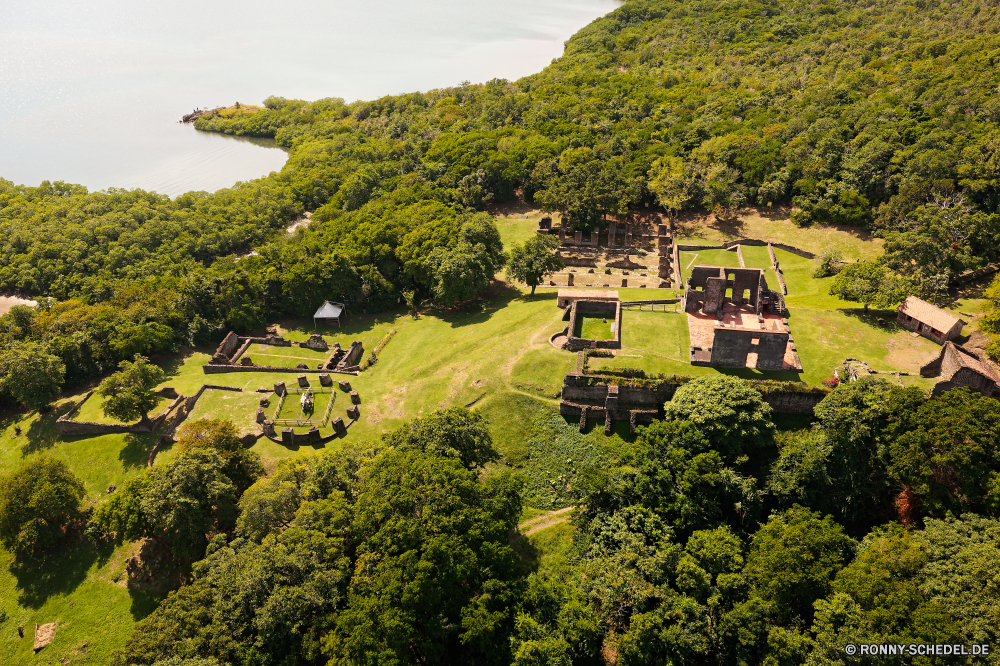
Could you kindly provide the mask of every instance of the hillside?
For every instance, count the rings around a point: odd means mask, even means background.
[[[31,188],[0,180],[0,290],[37,299],[0,317],[0,662],[134,666],[444,665],[847,664],[849,644],[995,644],[995,571],[1000,544],[1000,401],[965,388],[928,395],[937,380],[918,374],[941,346],[896,324],[892,297],[836,296],[833,265],[869,267],[967,321],[963,337],[1000,332],[1000,286],[957,286],[955,276],[1000,259],[1000,6],[995,2],[761,2],[629,0],[569,39],[563,56],[535,75],[361,101],[267,99],[262,107],[230,107],[195,119],[198,130],[274,138],[291,152],[282,172],[214,193],[192,192],[173,199],[143,190],[94,192],[58,181]],[[653,220],[671,224],[682,244],[716,246],[678,252],[682,276],[701,262],[760,269],[773,287],[778,278],[765,246],[720,249],[721,241],[747,237],[806,249],[806,256],[777,248],[801,372],[692,366],[687,315],[672,303],[623,311],[616,354],[573,354],[549,342],[566,324],[547,279],[535,290],[504,277],[515,248],[525,248],[546,214],[577,230]],[[304,342],[317,331],[330,343],[364,342],[360,374],[348,378],[361,404],[334,388],[332,413],[350,423],[343,438],[324,420],[321,444],[284,443],[256,435],[262,397],[277,419],[275,382],[296,386],[298,372],[204,371],[227,332]],[[182,429],[159,444],[162,432],[59,435],[56,420],[91,389],[141,355],[165,372],[154,384],[190,398],[208,384]],[[563,376],[583,369],[623,385],[680,382],[648,426],[616,420],[612,429],[559,414]],[[779,379],[821,400],[810,414],[775,411],[759,379]],[[248,354],[260,359],[325,360],[327,353],[256,341]],[[347,304],[344,326],[317,327],[310,316],[324,299]],[[618,289],[621,300],[676,299],[676,288],[634,288]],[[849,356],[875,372],[854,382],[831,378]],[[76,415],[82,420],[116,423],[95,394]],[[33,626],[56,622],[54,642],[33,655]],[[151,416],[174,399],[161,394],[151,402]]]

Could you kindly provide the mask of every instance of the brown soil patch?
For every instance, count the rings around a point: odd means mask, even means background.
[[[891,336],[886,343],[887,355],[885,360],[888,365],[915,373],[919,371],[920,367],[934,358],[938,354],[936,350],[921,349],[914,345],[910,332],[898,332]]]

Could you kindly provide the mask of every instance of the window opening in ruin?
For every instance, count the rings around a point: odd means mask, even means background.
[[[759,345],[760,339],[759,337],[753,337],[751,340],[751,345]]]
[[[742,299],[746,301],[750,301],[750,289],[744,289],[743,292]]]

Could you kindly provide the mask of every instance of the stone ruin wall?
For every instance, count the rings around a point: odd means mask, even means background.
[[[306,343],[295,343],[278,336],[256,337],[242,337],[230,332],[223,341],[208,364],[202,366],[203,374],[214,374],[234,372],[308,372],[312,373],[333,372],[357,375],[360,371],[358,364],[364,351],[362,343],[358,341],[353,341],[345,357],[332,368],[328,368],[326,363],[320,368],[276,366],[238,363],[251,344],[263,344],[286,347],[297,346],[313,349],[319,349],[311,337]]]
[[[566,329],[567,341],[565,345],[569,348],[582,348],[619,349],[621,345],[620,341],[621,331],[621,301],[599,301],[575,300],[568,310],[568,317],[569,323]],[[574,337],[578,315],[591,314],[605,315],[615,320],[615,331],[614,338],[609,340],[596,340]]]
[[[615,380],[607,377],[570,373],[565,376],[560,403],[560,412],[563,416],[573,418],[581,417],[586,409],[586,416],[592,418],[606,417],[606,406],[609,395],[609,386],[615,384]],[[651,410],[661,417],[664,403],[669,402],[681,383],[657,382],[656,387],[630,385],[621,380],[622,384],[617,384],[617,414],[614,418],[622,419],[625,413],[639,412],[640,420]],[[814,407],[826,396],[827,392],[809,392],[789,390],[761,391],[762,398],[777,414],[789,414],[812,415]]]
[[[140,421],[132,424],[114,423],[107,423],[73,420],[72,416],[77,413],[84,403],[92,397],[95,391],[91,390],[65,414],[57,419],[56,424],[57,429],[61,436],[137,433],[147,433],[152,432],[161,427],[171,412],[184,400],[183,396],[178,396],[160,413],[145,424]]]

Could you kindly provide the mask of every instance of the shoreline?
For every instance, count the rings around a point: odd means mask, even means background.
[[[26,305],[33,306],[37,305],[37,301],[25,298],[12,294],[0,294],[0,316],[5,315],[13,307],[17,305]]]

